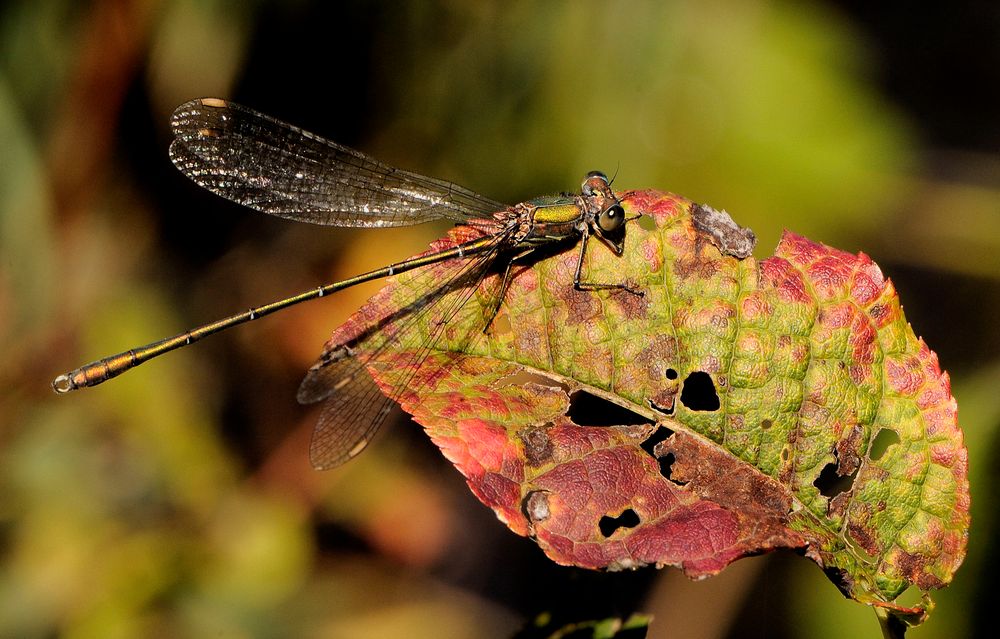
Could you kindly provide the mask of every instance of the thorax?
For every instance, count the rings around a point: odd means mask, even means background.
[[[581,196],[551,196],[533,199],[518,206],[523,217],[520,241],[534,243],[547,243],[580,235],[582,230],[581,226],[587,224],[587,215]]]

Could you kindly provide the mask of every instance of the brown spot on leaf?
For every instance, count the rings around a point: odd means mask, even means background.
[[[579,291],[571,286],[565,287],[566,293],[563,298],[568,310],[566,321],[571,324],[581,324],[589,322],[599,313],[600,307],[598,299],[592,291]]]
[[[874,465],[869,465],[866,471],[870,482],[883,482],[889,479],[890,475],[889,471]]]
[[[525,459],[530,466],[537,467],[542,465],[551,461],[554,449],[553,444],[548,435],[548,428],[544,426],[530,427],[521,431],[520,436],[524,446]]]
[[[881,550],[874,536],[869,532],[870,520],[870,516],[866,516],[859,518],[856,513],[852,520],[848,525],[848,533],[853,541],[870,556],[878,556]]]
[[[522,328],[515,332],[515,342],[518,349],[525,352],[536,352],[541,351],[546,347],[546,343],[540,331],[532,328]]]
[[[830,500],[827,509],[827,514],[832,518],[839,518],[846,514],[846,510],[852,500],[853,491],[847,491],[838,494]]]
[[[928,557],[910,553],[901,550],[894,554],[894,562],[897,566],[900,572],[909,580],[920,588],[926,590],[933,588],[939,588],[946,584],[939,579],[925,570],[928,562]]]
[[[678,373],[675,367],[677,359],[677,340],[672,336],[661,333],[655,336],[649,345],[643,348],[633,360],[641,365],[646,379],[642,381],[649,391],[653,393],[652,397],[648,397],[648,401],[654,404],[653,408],[664,414],[672,414],[674,401],[679,388]]]
[[[854,473],[857,469],[860,463],[859,451],[861,446],[862,428],[860,424],[854,424],[845,437],[838,441],[836,445],[836,454],[839,462],[838,467],[838,474],[843,476]]]
[[[636,358],[637,361],[646,363],[649,380],[660,380],[664,370],[673,370],[669,368],[677,361],[677,340],[672,336],[661,333],[652,338],[649,344],[641,350]],[[667,379],[676,379],[676,370],[675,377]]]
[[[619,289],[611,291],[610,299],[614,302],[626,320],[631,321],[642,321],[648,316],[649,300],[647,295],[639,295],[629,291]],[[633,290],[637,290],[637,286],[629,285]]]
[[[706,280],[712,278],[716,273],[719,267],[715,260],[713,260],[704,255],[702,251],[695,250],[682,253],[674,262],[674,274],[678,277],[685,280],[692,278],[692,277]]]
[[[671,481],[686,482],[686,488],[751,521],[760,522],[765,528],[757,532],[762,534],[782,536],[786,533],[767,528],[772,525],[782,526],[792,505],[792,498],[786,487],[749,466],[738,462],[731,455],[713,447],[705,447],[699,439],[678,430],[654,449],[658,458],[672,453],[675,458],[671,468]]]
[[[674,414],[676,397],[678,389],[676,383],[672,386],[662,389],[650,399],[651,407],[655,410],[666,415],[670,415]]]

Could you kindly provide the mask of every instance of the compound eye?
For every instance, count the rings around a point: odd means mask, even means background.
[[[616,204],[603,211],[599,216],[597,222],[601,230],[606,233],[610,233],[619,229],[625,223],[625,212],[621,205]]]

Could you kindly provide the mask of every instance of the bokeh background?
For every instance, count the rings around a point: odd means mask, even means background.
[[[416,426],[401,418],[356,461],[330,473],[312,471],[306,454],[315,412],[294,403],[295,389],[328,333],[378,288],[361,287],[236,330],[158,360],[101,387],[57,398],[48,387],[52,377],[86,361],[420,251],[445,227],[356,232],[300,225],[249,212],[202,191],[174,170],[167,157],[169,113],[179,103],[202,95],[230,98],[412,170],[452,180],[504,202],[575,188],[588,169],[618,170],[616,186],[664,188],[727,210],[759,234],[758,259],[770,255],[783,227],[846,250],[868,252],[897,284],[908,318],[950,371],[970,452],[974,519],[969,557],[917,638],[980,636],[993,624],[1000,410],[1000,4],[983,0],[920,7],[905,2],[721,0],[694,2],[341,2],[202,0],[10,0],[0,12],[0,637],[224,636],[229,637],[506,637],[543,610],[578,619],[642,610],[656,615],[651,637],[814,637],[879,636],[873,613],[844,599],[813,563],[787,553],[742,560],[714,579],[692,584],[672,570],[601,574],[553,566],[531,542],[510,533],[477,501]]]

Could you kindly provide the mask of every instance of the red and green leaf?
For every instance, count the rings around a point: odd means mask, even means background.
[[[517,534],[532,536],[553,561],[590,568],[618,569],[649,564],[678,566],[693,578],[717,573],[737,558],[778,548],[795,549],[820,564],[848,597],[918,619],[923,610],[898,608],[891,602],[911,584],[925,591],[947,585],[964,557],[969,523],[967,458],[947,375],[940,370],[936,356],[906,323],[895,289],[866,254],[852,255],[786,232],[773,256],[759,263],[704,224],[703,209],[680,197],[655,191],[633,191],[621,196],[628,214],[650,217],[655,225],[629,224],[626,251],[621,258],[592,241],[584,270],[589,281],[627,282],[645,293],[641,297],[623,290],[577,291],[572,285],[577,249],[518,266],[501,311],[485,334],[482,330],[499,277],[493,275],[449,321],[429,355],[418,350],[439,317],[406,331],[400,342],[382,351],[369,367],[382,389],[396,397],[466,478],[472,491]],[[426,294],[427,272],[398,277],[334,335],[328,347],[343,343]],[[583,390],[647,418],[648,424],[601,427],[577,425],[569,415],[570,395]],[[703,405],[685,399],[685,390],[707,381],[718,403]],[[476,231],[460,226],[434,248],[468,239]]]

